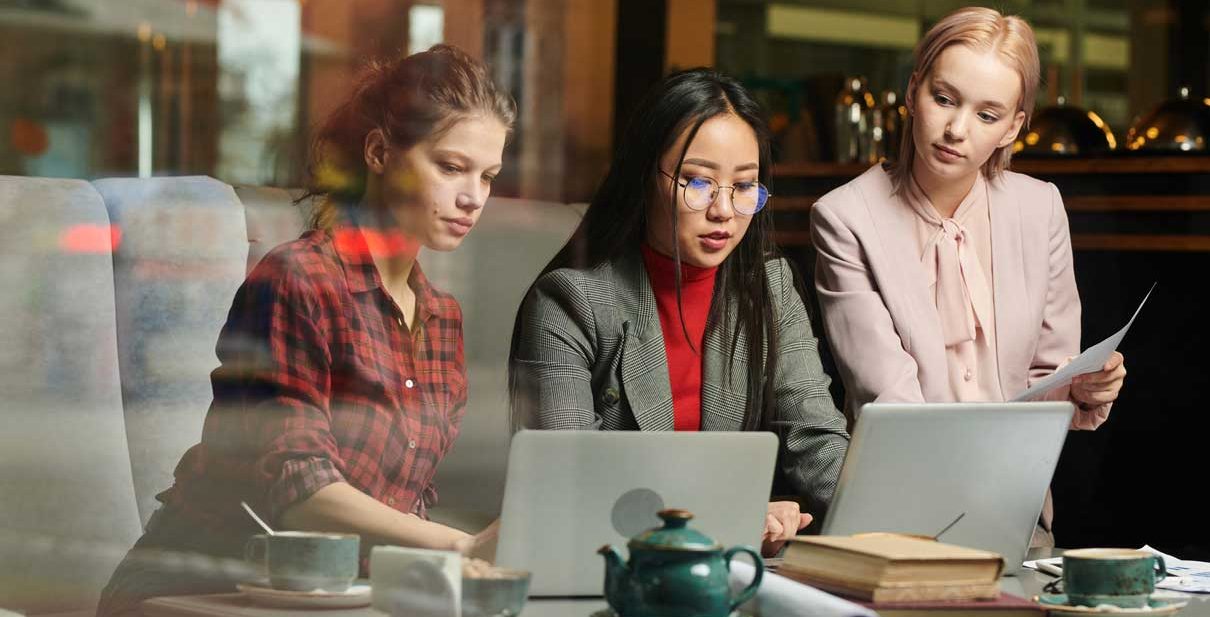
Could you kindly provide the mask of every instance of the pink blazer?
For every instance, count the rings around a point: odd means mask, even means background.
[[[880,166],[875,166],[854,180],[826,194],[811,210],[812,238],[818,253],[815,278],[824,323],[847,393],[846,406],[853,415],[867,402],[949,402],[946,357],[940,321],[929,291],[914,234],[914,212],[892,196],[892,183]],[[1075,282],[1067,216],[1056,186],[1018,173],[1007,172],[989,184],[994,302],[999,380],[1003,395],[1009,399],[1080,352],[1080,302]],[[1109,405],[1076,413],[1072,428],[1094,429],[1108,418]],[[1067,387],[1046,398],[1067,400]]]

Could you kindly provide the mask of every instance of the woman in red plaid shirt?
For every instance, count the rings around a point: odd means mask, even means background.
[[[165,505],[150,519],[145,533],[112,577],[99,606],[100,615],[138,614],[138,603],[147,597],[232,590],[241,573],[218,560],[199,568],[171,568],[162,550],[238,559],[248,538],[258,530],[239,506],[245,500],[279,528],[360,533],[363,545],[390,544],[473,553],[493,536],[494,529],[472,535],[427,520],[427,510],[436,502],[433,473],[458,434],[467,394],[459,304],[431,286],[415,260],[419,249],[454,250],[474,226],[501,166],[502,152],[516,114],[514,101],[492,83],[485,66],[452,47],[437,46],[427,52],[369,67],[348,99],[319,129],[312,158],[310,194],[319,198],[311,229],[299,239],[276,248],[255,267],[237,293],[216,349],[221,365],[212,375],[214,401],[206,417],[201,442],[188,451],[177,466],[174,485],[158,497]]]

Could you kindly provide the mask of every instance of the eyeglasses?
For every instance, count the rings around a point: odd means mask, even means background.
[[[731,200],[734,210],[739,213],[750,216],[760,211],[766,204],[771,194],[766,186],[758,182],[741,182],[731,186],[721,186],[712,179],[705,177],[694,177],[684,180],[679,180],[660,169],[661,174],[670,179],[683,189],[683,200],[686,206],[695,211],[705,210],[714,203],[721,189],[731,189]]]

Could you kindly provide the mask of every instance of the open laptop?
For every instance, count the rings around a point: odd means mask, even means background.
[[[862,407],[829,511],[820,532],[838,535],[880,531],[935,535],[961,516],[939,539],[943,542],[997,552],[1004,558],[1006,575],[1020,570],[1075,409],[1067,402],[1033,403],[917,404],[868,404]]]
[[[759,547],[770,493],[778,443],[773,433],[592,431],[521,431],[513,437],[509,455],[496,560],[498,565],[532,571],[530,594],[537,596],[601,596],[604,582],[604,559],[596,552],[602,545],[612,544],[628,556],[625,545],[632,536],[663,524],[655,512],[665,508],[685,508],[695,515],[690,525],[726,547],[742,544]]]

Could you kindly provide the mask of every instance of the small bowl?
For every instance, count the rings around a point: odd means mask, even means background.
[[[528,571],[494,568],[494,578],[462,578],[462,617],[514,617],[520,614],[527,600],[531,575]]]

